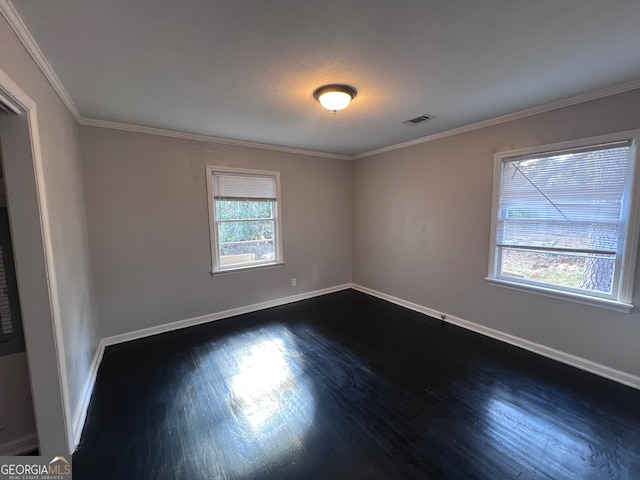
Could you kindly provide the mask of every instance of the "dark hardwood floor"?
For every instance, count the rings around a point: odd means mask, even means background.
[[[346,291],[107,348],[100,368],[80,446],[73,456],[74,479],[341,479],[640,479],[640,392],[596,376],[424,316],[355,291]]]

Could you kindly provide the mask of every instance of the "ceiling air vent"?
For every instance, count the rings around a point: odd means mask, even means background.
[[[427,115],[422,115],[402,122],[403,124],[412,126],[415,125],[419,124],[431,118]]]

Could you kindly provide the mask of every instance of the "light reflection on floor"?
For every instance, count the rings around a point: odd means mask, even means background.
[[[585,462],[584,469],[576,470],[576,456],[586,459],[589,454],[589,447],[580,433],[567,424],[564,419],[555,417],[550,413],[545,417],[538,406],[529,405],[525,399],[515,397],[505,392],[499,392],[488,401],[486,409],[487,415],[486,422],[487,444],[499,451],[494,457],[498,462],[501,457],[511,460],[519,459],[522,467],[522,472],[539,472],[542,478],[566,478],[587,479],[590,466]],[[543,463],[538,462],[539,457],[549,459]],[[530,452],[536,452],[536,456],[532,457]]]
[[[285,358],[283,341],[280,337],[272,341],[264,342],[251,347],[239,365],[240,371],[234,375],[231,381],[232,400],[239,408],[255,432],[265,428],[265,423],[278,414],[280,410],[281,393],[286,390],[292,390],[295,386],[296,380],[291,371],[287,358]]]
[[[286,327],[272,325],[253,335],[237,335],[226,339],[223,345],[218,344],[199,359],[199,365],[192,375],[193,379],[201,379],[203,374],[200,370],[204,368],[213,383],[223,383],[226,393],[224,397],[218,396],[206,406],[208,410],[201,420],[210,424],[206,430],[211,436],[206,440],[200,435],[199,442],[207,443],[212,457],[208,460],[216,464],[216,468],[237,479],[253,478],[266,463],[272,464],[285,463],[300,450],[313,422],[316,404],[313,385],[304,372],[294,337]],[[203,410],[196,405],[195,411]]]

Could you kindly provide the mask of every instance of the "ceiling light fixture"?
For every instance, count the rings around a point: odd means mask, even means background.
[[[346,85],[336,84],[322,86],[316,89],[313,94],[314,98],[319,101],[322,106],[327,109],[333,111],[334,115],[339,110],[345,109],[357,95],[355,88]]]

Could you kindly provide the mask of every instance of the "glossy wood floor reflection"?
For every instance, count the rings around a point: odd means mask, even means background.
[[[108,348],[101,366],[80,445],[73,457],[74,480],[129,479],[469,479],[640,479],[640,392],[525,351],[440,322],[355,291],[346,291]]]

